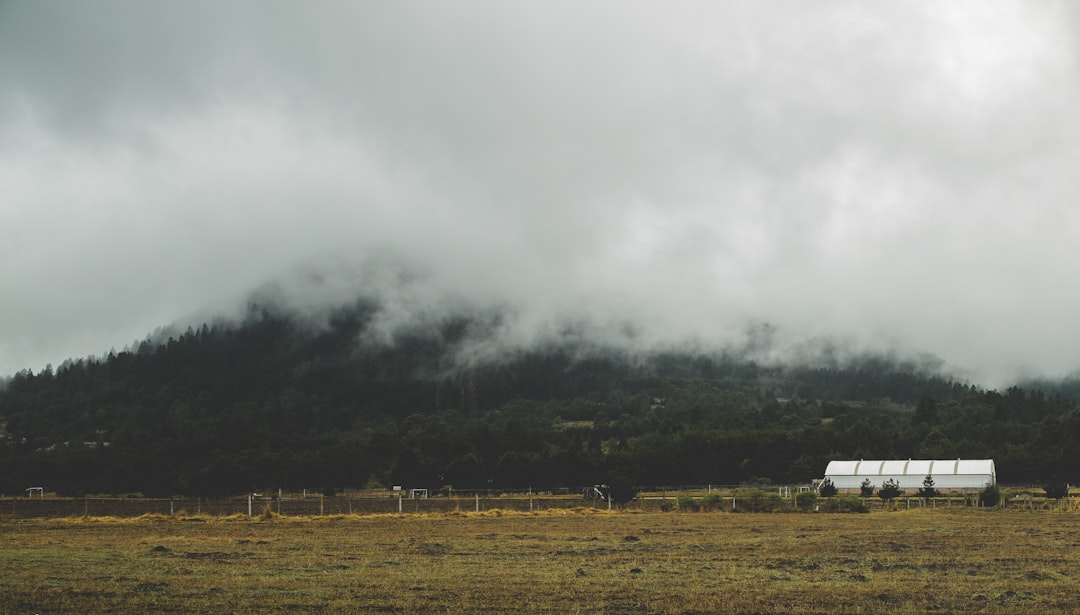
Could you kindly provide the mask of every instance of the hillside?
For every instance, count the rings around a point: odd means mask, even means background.
[[[376,482],[434,489],[576,487],[597,482],[639,485],[731,484],[749,481],[805,482],[820,475],[830,458],[993,457],[1002,481],[1038,481],[1067,475],[1080,459],[1080,414],[1072,401],[1040,389],[985,391],[897,361],[872,356],[823,367],[762,365],[734,354],[632,353],[566,336],[556,342],[478,354],[498,324],[498,315],[458,314],[423,326],[399,327],[389,336],[375,328],[379,305],[360,301],[316,321],[267,306],[252,307],[239,323],[217,323],[149,340],[99,359],[70,360],[55,370],[17,373],[0,392],[0,493],[14,494],[39,484],[66,494],[139,492],[157,495],[216,495],[275,488],[341,489]]]

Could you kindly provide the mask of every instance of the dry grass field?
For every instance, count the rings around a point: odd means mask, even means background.
[[[148,516],[129,520],[103,519],[0,520],[0,613],[256,613],[279,612],[363,613],[474,613],[478,612],[645,613],[1080,613],[1080,515],[1057,511],[1012,511],[953,508],[852,514],[612,513],[590,512],[504,513],[264,519]]]

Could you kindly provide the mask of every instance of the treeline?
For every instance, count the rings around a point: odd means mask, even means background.
[[[747,482],[805,482],[821,475],[828,460],[838,458],[995,458],[1001,481],[1033,481],[1066,477],[1080,460],[1080,416],[1073,401],[1041,389],[988,391],[926,373],[915,366],[873,357],[824,368],[762,366],[735,356],[667,353],[641,357],[573,342],[505,352],[497,360],[468,360],[466,353],[492,335],[498,319],[459,316],[386,334],[374,330],[379,306],[363,301],[315,324],[268,308],[253,308],[243,324],[205,326],[96,359],[72,360],[54,369],[16,374],[0,392],[0,493],[15,494],[30,486],[44,486],[64,494],[140,492],[149,495],[215,495],[276,488],[356,488],[375,482],[433,489],[577,487],[600,482],[635,485],[728,484]]]

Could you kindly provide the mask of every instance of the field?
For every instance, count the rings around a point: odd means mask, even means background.
[[[311,612],[460,613],[546,612],[569,613],[1023,613],[1080,612],[1079,515],[1066,512],[952,508],[854,514],[612,513],[592,511],[411,515],[243,518],[145,516],[134,519],[81,519],[0,520],[0,613],[222,613]]]

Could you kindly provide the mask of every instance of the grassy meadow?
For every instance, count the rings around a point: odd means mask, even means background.
[[[860,514],[616,513],[583,510],[536,513],[453,513],[436,515],[293,517],[167,517],[0,520],[0,613],[256,613],[279,612],[360,613],[493,613],[516,612],[591,613],[1080,613],[1079,515],[1060,511],[980,510],[960,507]]]

